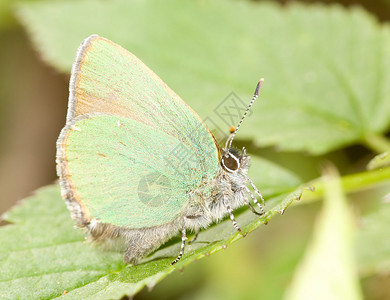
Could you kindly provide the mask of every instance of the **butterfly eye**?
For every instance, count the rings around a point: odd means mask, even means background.
[[[222,155],[222,159],[221,161],[222,165],[227,171],[232,172],[236,172],[239,167],[239,161],[236,157],[229,153]]]

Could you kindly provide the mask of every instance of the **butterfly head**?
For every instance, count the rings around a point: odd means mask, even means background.
[[[228,173],[236,173],[241,171],[245,171],[244,172],[248,169],[249,165],[249,158],[246,153],[246,149],[244,147],[241,152],[239,150],[232,148],[229,149],[223,149],[221,157],[221,162],[220,162],[223,169]]]
[[[240,157],[237,151],[229,150],[223,153],[221,159],[221,164],[224,169],[228,172],[233,173],[237,172],[237,171],[240,167]]]

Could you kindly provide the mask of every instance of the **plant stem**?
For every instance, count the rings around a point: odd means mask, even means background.
[[[390,151],[390,141],[385,137],[384,136],[373,133],[370,134],[365,136],[364,139],[364,144],[373,151],[379,154],[388,151]]]
[[[386,183],[390,185],[390,167],[379,169],[372,171],[368,171],[345,176],[341,177],[342,186],[345,193],[350,193],[357,192],[363,190],[371,188],[375,185],[384,184]],[[323,195],[324,191],[324,183],[320,177],[309,185],[315,188],[313,192],[304,192],[303,196],[301,200],[294,203],[295,205],[300,204],[304,204],[316,201],[321,199]]]

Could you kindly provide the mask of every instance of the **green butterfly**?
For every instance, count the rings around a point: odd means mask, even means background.
[[[259,82],[252,100],[239,124],[232,133],[223,148],[219,147],[214,137],[196,113],[155,74],[131,53],[107,39],[93,35],[83,41],[78,50],[71,74],[69,102],[66,125],[61,132],[57,144],[57,171],[60,181],[62,196],[78,226],[86,228],[93,240],[125,239],[127,247],[124,259],[126,263],[134,264],[164,243],[181,230],[182,238],[180,253],[172,263],[179,261],[183,254],[188,229],[197,231],[219,220],[228,214],[237,230],[241,231],[233,215],[233,209],[246,204],[256,213],[249,201],[247,195],[259,206],[262,215],[263,209],[253,193],[259,196],[264,205],[263,198],[248,176],[249,158],[244,149],[240,152],[231,148],[232,141],[243,119],[259,93],[263,80]],[[249,189],[248,184],[253,187],[254,193]]]

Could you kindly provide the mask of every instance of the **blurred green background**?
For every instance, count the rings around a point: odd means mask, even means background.
[[[61,60],[62,51],[74,56],[79,42],[90,34],[96,33],[89,24],[90,19],[96,16],[95,24],[100,22],[100,15],[87,15],[75,25],[72,18],[72,1],[61,1],[61,9],[55,9],[55,5],[41,8],[39,4],[46,1],[4,1],[0,2],[0,188],[1,192],[0,213],[4,212],[37,188],[55,182],[55,143],[58,135],[65,122],[68,92],[68,84],[71,59],[65,58]],[[160,283],[151,291],[144,289],[135,299],[282,299],[292,280],[297,265],[303,257],[313,233],[313,226],[322,205],[318,200],[310,204],[298,205],[287,210],[286,214],[276,217],[268,224],[227,249],[191,265],[180,272],[175,272]],[[177,33],[164,33],[164,24],[154,22],[164,22],[164,18],[154,11],[140,10],[134,23],[148,23],[151,28],[121,27],[118,20],[110,19],[101,21],[111,25],[112,36],[106,36],[119,43],[114,37],[127,36],[128,43],[135,48],[124,47],[147,59],[147,64],[186,100],[193,97],[191,104],[202,117],[232,90],[249,99],[252,90],[247,90],[256,84],[257,76],[266,76],[264,100],[282,98],[290,93],[294,96],[307,93],[312,96],[324,92],[317,90],[311,92],[307,84],[303,84],[303,90],[280,92],[283,81],[277,81],[272,76],[272,67],[279,76],[282,69],[289,69],[288,63],[305,66],[305,57],[280,58],[271,51],[262,60],[272,59],[269,69],[248,72],[235,77],[222,71],[197,68],[196,59],[184,60],[187,39],[183,38],[183,49],[177,50],[184,62],[176,63],[174,70],[169,71],[175,53],[168,47],[164,49],[164,43],[171,43],[174,38],[193,34],[191,25],[185,32],[186,14],[182,14],[181,25],[184,29],[177,27]],[[295,146],[292,138],[291,148],[261,133],[261,123],[272,122],[265,117],[258,120],[248,121],[250,129],[238,141],[239,146],[246,145],[249,150],[278,163],[299,175],[305,182],[320,176],[323,162],[330,161],[337,166],[342,175],[363,171],[368,161],[381,151],[375,151],[362,142],[356,142],[353,136],[327,148],[319,141],[305,147]],[[278,1],[283,11],[298,2],[309,8],[315,6],[317,10],[344,7],[347,14],[358,6],[357,15],[364,15],[368,23],[384,35],[388,33],[387,23],[390,18],[390,0],[374,1]],[[367,299],[390,299],[390,248],[387,244],[382,253],[384,258],[367,270],[359,265],[359,275],[363,297]],[[356,215],[368,216],[382,205],[383,195],[389,192],[389,183],[347,195]],[[373,52],[371,45],[367,43],[367,52],[351,53],[352,61],[368,60],[364,75],[377,74],[383,58],[383,69],[375,82],[380,78],[382,86],[390,86],[387,75],[389,53]],[[284,22],[276,17],[272,33],[267,26],[266,34],[260,29],[253,39],[264,39],[264,44],[273,36],[272,44],[283,48],[285,39],[290,36],[286,30],[278,27]],[[216,60],[223,67],[228,58],[222,55],[224,47],[236,47],[228,43],[215,51],[208,43],[195,46],[210,55],[210,60]],[[252,60],[257,62],[256,50],[249,46],[234,49],[246,59],[245,64],[250,65]],[[350,44],[351,49],[365,49],[359,40],[366,27],[362,26],[363,30],[355,32]],[[194,101],[204,93],[218,99],[207,107],[207,100]],[[133,33],[144,30],[154,39],[146,42]],[[103,1],[83,1],[82,9],[102,5]],[[238,32],[247,20],[241,19],[235,20],[226,17],[225,21],[235,23]],[[205,82],[200,86],[190,86],[190,78],[195,75]],[[244,64],[242,60],[230,56],[229,66]],[[332,56],[345,58],[350,56],[347,50],[343,57],[336,47]],[[358,93],[366,87],[360,82],[351,93]],[[68,40],[73,34],[73,25],[82,36]],[[219,29],[223,37],[224,23],[210,34],[209,40]],[[378,129],[374,130],[388,136],[388,126]],[[379,64],[371,67],[367,57],[371,57]],[[336,27],[333,32],[345,30],[347,39],[349,31],[342,27]],[[45,45],[51,41],[59,41],[50,49]],[[115,26],[128,32],[114,33]],[[250,138],[257,134],[258,144]],[[212,89],[216,82],[220,85],[218,90]],[[176,15],[182,12],[172,9],[171,13]],[[261,1],[252,1],[250,5],[258,5]],[[381,234],[377,240],[389,238]],[[389,44],[387,37],[383,39],[383,44]],[[183,76],[176,75],[180,67]],[[248,14],[248,21],[256,16]],[[372,84],[371,78],[367,76],[367,82]],[[331,35],[318,38],[326,40]],[[325,56],[318,54],[318,61]],[[379,245],[369,244],[373,249]],[[236,67],[241,73],[245,69]],[[288,78],[294,74],[283,74]],[[262,110],[260,104],[256,112]],[[194,1],[201,5],[203,1]],[[41,17],[42,23],[37,22]]]

